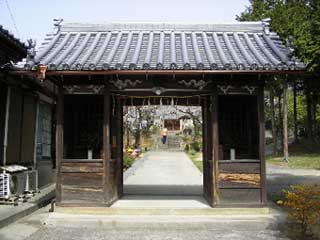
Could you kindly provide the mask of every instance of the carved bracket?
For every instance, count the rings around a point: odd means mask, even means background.
[[[103,88],[104,90],[104,86],[102,85],[90,85],[89,88],[92,88],[93,92],[96,94],[100,93]]]
[[[138,80],[124,79],[126,80],[117,79],[117,80],[113,81],[115,80],[110,80],[110,84],[111,83],[117,88],[120,90],[121,90],[128,87],[129,86],[134,87],[138,84],[142,84],[142,81]]]
[[[66,90],[68,94],[72,94],[73,93],[78,89],[80,89],[80,87],[76,85],[66,85],[68,86],[64,86],[62,87]]]
[[[218,88],[220,92],[221,92],[225,95],[230,94],[249,94],[251,95],[255,93],[255,92],[258,87],[256,86],[252,86],[246,85],[242,86],[224,85],[217,85]]]
[[[66,90],[66,91],[68,94],[79,93],[92,93],[97,94],[101,93],[102,89],[104,89],[104,86],[102,85],[87,85],[83,86],[75,85],[66,85],[62,87]]]
[[[184,84],[187,87],[194,87],[199,89],[200,90],[201,90],[205,87],[210,83],[210,81],[198,80],[193,79],[189,81],[185,80],[181,80],[177,82],[180,84]]]
[[[256,86],[250,86],[246,85],[242,87],[242,89],[247,90],[250,94],[251,96],[253,94],[258,87]]]
[[[225,94],[229,94],[228,93],[229,90],[235,88],[233,86],[229,85],[217,85],[218,89]]]

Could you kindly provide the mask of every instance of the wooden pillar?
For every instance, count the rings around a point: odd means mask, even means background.
[[[20,111],[21,117],[19,129],[19,141],[20,143],[18,147],[20,149],[17,149],[19,153],[19,158],[17,159],[19,162],[23,162],[22,158],[23,154],[22,151],[23,143],[22,145],[23,139],[23,124],[25,120],[24,121],[24,116],[25,100],[25,96],[26,98],[25,92],[22,92],[21,94],[22,98],[21,105],[21,113]]]
[[[317,117],[316,119],[317,113],[318,97],[318,93],[317,93],[318,91],[317,90],[313,90],[312,97],[312,113],[313,125],[313,129],[314,135],[315,137],[316,138],[317,134],[316,131],[317,133]],[[315,140],[316,140],[315,138],[314,141]]]
[[[64,98],[62,85],[58,87],[57,105],[56,122],[56,202],[61,204],[61,163],[63,159],[63,146],[64,116]]]
[[[298,125],[297,120],[298,122],[297,117],[297,82],[296,78],[294,78],[293,95],[293,107],[294,123],[294,138],[295,142],[298,142]]]
[[[3,148],[3,158],[2,165],[5,166],[6,164],[7,154],[8,138],[9,124],[10,106],[11,92],[11,88],[9,85],[7,88],[7,92],[5,106],[5,114],[4,131]]]
[[[261,200],[262,204],[266,204],[267,202],[266,180],[266,173],[265,152],[265,130],[264,109],[264,89],[263,85],[259,86],[259,87],[257,99],[258,104],[258,115],[259,135],[259,149],[260,169],[260,173],[261,181],[260,179],[261,189]]]
[[[33,168],[36,169],[37,167],[37,142],[38,136],[39,120],[38,122],[39,114],[39,110],[40,102],[38,96],[36,99],[36,105],[35,122],[34,139],[33,138],[34,142],[33,159]]]
[[[288,99],[287,95],[288,89],[287,77],[285,77],[285,78],[283,81],[283,149],[284,159],[287,163],[289,161],[288,142]]]
[[[120,97],[118,97],[116,103],[116,119],[117,123],[116,146],[116,158],[117,156],[116,163],[116,175],[117,193],[117,197],[121,197],[123,194],[123,106]]]
[[[207,192],[207,199],[210,205],[213,206],[214,200],[213,202],[214,177],[213,162],[212,133],[212,113],[211,115],[212,109],[212,96],[208,96],[207,99],[207,109],[206,107],[207,117],[206,127],[207,132],[206,137],[207,137],[206,144],[206,157],[207,157],[206,162],[206,166]]]
[[[213,184],[213,206],[217,205],[219,202],[218,181],[218,177],[219,171],[218,167],[219,155],[219,143],[218,122],[218,90],[216,85],[213,86],[213,87],[211,103],[211,109],[210,107],[211,112],[212,130],[212,161],[213,167],[212,169],[213,173],[212,177],[214,178],[212,180]]]
[[[282,126],[282,104],[281,99],[282,101],[282,96],[281,91],[278,96],[278,116],[279,126]],[[279,137],[280,141],[279,147],[280,145],[280,150],[284,149],[283,148],[283,128],[281,127],[279,127],[278,132]]]
[[[274,97],[274,90],[271,86],[270,91],[270,102],[271,120],[272,131],[273,145],[273,155],[276,156],[277,156],[278,150],[278,143],[277,138],[278,138],[276,129],[275,114]]]
[[[104,89],[104,101],[103,110],[104,108],[103,117],[103,170],[104,168],[103,175],[103,187],[104,199],[107,204],[111,201],[111,183],[110,168],[111,154],[110,133],[110,111],[111,113],[110,104],[110,93],[108,84],[105,84]]]
[[[203,192],[205,199],[209,199],[208,192],[208,111],[207,96],[202,103],[202,120],[203,118],[202,125],[202,134],[203,140],[202,149],[203,155],[202,159],[203,163]]]
[[[254,150],[252,146],[254,146],[252,136],[252,124],[255,124],[252,121],[252,111],[251,107],[248,111],[247,109],[245,113],[246,115],[246,126],[248,133],[248,143],[247,143],[249,147],[248,152],[249,156],[252,156],[252,154]]]
[[[312,105],[311,90],[311,86],[310,79],[307,79],[306,82],[306,95],[307,113],[307,136],[309,143],[313,143],[313,131],[312,133],[313,127],[312,110]]]

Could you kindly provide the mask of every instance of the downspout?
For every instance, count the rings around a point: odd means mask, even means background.
[[[5,120],[4,138],[3,151],[3,166],[7,165],[6,164],[7,149],[8,137],[8,130],[9,120],[10,102],[11,88],[12,87],[8,86],[7,91],[6,107]]]

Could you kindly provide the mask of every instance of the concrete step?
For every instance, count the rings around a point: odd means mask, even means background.
[[[143,229],[143,230],[160,229],[185,231],[194,229],[199,230],[206,230],[223,232],[236,231],[247,232],[251,231],[256,232],[258,228],[260,232],[263,230],[267,236],[279,235],[277,228],[286,218],[284,214],[272,205],[265,207],[253,208],[255,207],[243,208],[210,208],[209,206],[201,207],[185,207],[178,208],[168,207],[164,208],[154,207],[150,207],[150,204],[145,204],[145,208],[125,207],[67,207],[57,207],[54,213],[51,213],[45,224],[57,227],[68,227],[73,228],[79,226],[83,226],[95,228],[103,226],[103,228],[132,230]],[[281,238],[270,238],[273,239],[283,239]],[[245,237],[242,239],[249,239]]]
[[[189,216],[208,217],[213,216],[219,218],[224,218],[228,216],[234,218],[241,218],[262,217],[273,216],[272,210],[268,207],[250,208],[209,208],[211,207],[203,208],[195,207],[197,208],[188,207],[174,208],[144,207],[146,208],[124,207],[120,208],[116,207],[55,207],[55,213],[68,214],[97,215],[114,216],[182,216]]]
[[[97,225],[105,227],[143,228],[175,228],[192,229],[207,228],[220,230],[224,228],[229,229],[242,228],[241,230],[269,229],[270,225],[277,224],[280,216],[272,213],[269,208],[248,208],[198,209],[183,208],[179,209],[141,209],[99,208],[95,208],[91,207],[87,208],[83,208],[58,207],[49,217],[46,224],[50,225],[68,227],[73,227],[78,224],[88,227],[96,227]]]

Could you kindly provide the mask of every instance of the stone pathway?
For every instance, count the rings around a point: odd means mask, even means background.
[[[202,189],[203,175],[184,152],[180,151],[150,151],[141,159],[136,161],[134,165],[124,175],[124,193],[131,195],[180,195],[178,196],[202,195],[203,191]]]

